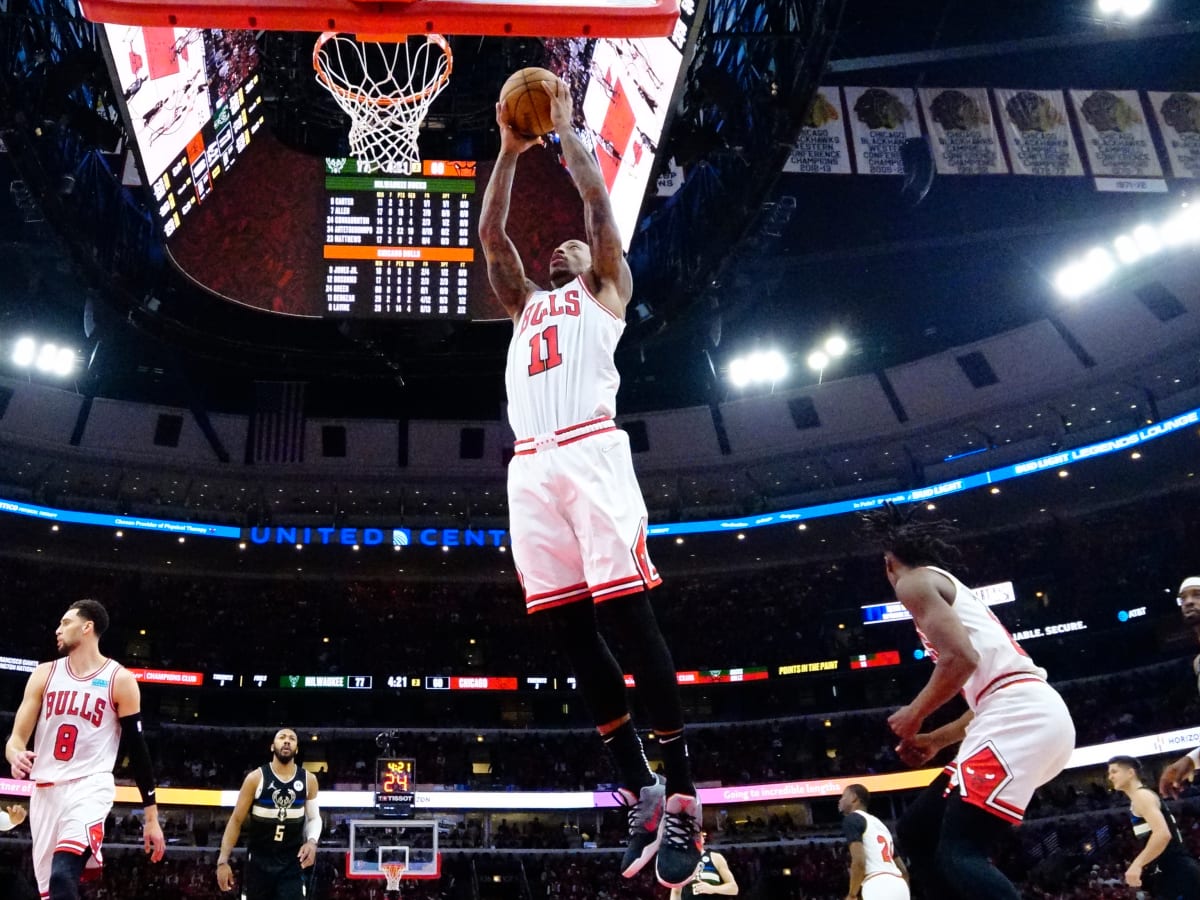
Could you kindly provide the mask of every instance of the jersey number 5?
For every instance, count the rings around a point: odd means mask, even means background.
[[[531,336],[529,343],[530,347],[530,362],[528,368],[528,375],[533,376],[560,365],[563,360],[558,348],[558,325],[548,326]]]
[[[284,837],[285,829],[285,824],[278,824],[275,830],[274,841],[278,842],[282,842]]]

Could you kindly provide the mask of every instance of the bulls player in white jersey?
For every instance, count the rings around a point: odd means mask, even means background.
[[[843,836],[847,839],[851,856],[850,881],[847,900],[857,900],[861,893],[862,900],[910,900],[907,873],[901,860],[896,856],[892,836],[884,823],[867,811],[870,795],[868,790],[863,784],[851,784],[844,790],[839,800],[838,809],[843,816]]]
[[[1075,729],[1064,701],[1046,681],[1046,674],[1013,639],[986,604],[943,566],[955,551],[937,536],[948,527],[913,523],[890,503],[885,509],[866,517],[867,524],[883,542],[887,577],[900,601],[910,613],[935,668],[930,679],[913,701],[888,717],[889,725],[900,740],[897,751],[909,765],[924,764],[944,747],[962,741],[953,762],[910,809],[899,827],[900,846],[910,859],[914,882],[934,898],[967,897],[979,900],[1020,898],[1015,886],[989,861],[989,849],[1008,830],[1020,823],[1035,789],[1063,771],[1074,747]],[[969,711],[951,724],[925,734],[919,731],[926,718],[961,692]]]
[[[106,820],[116,795],[113,772],[122,744],[128,753],[144,806],[144,845],[154,863],[162,859],[166,845],[158,820],[152,764],[142,731],[139,687],[132,673],[99,652],[99,639],[108,626],[108,613],[98,601],[87,599],[72,604],[55,630],[60,659],[39,665],[29,678],[5,751],[14,779],[30,778],[35,782],[30,807],[34,868],[41,897],[53,900],[77,900],[85,866],[99,867]],[[33,736],[33,750],[27,747]]]
[[[683,736],[683,719],[673,661],[649,604],[647,591],[661,582],[646,552],[646,508],[634,473],[628,438],[613,422],[619,377],[613,358],[632,291],[632,281],[600,168],[572,130],[572,102],[567,84],[561,80],[544,88],[551,97],[551,114],[570,174],[583,201],[587,240],[568,240],[552,251],[549,291],[528,280],[522,260],[506,231],[513,177],[519,155],[539,142],[519,136],[496,105],[502,145],[484,197],[479,229],[493,291],[515,322],[505,371],[509,416],[517,440],[507,479],[513,559],[525,593],[526,608],[551,626],[555,639],[571,660],[580,690],[619,771],[619,798],[628,812],[629,837],[621,873],[631,878],[657,855],[655,871],[660,884],[674,888],[687,883],[701,861],[700,806],[690,774]],[[598,629],[597,606],[629,652],[627,663],[660,741],[666,783],[650,770],[630,716],[622,670]]]

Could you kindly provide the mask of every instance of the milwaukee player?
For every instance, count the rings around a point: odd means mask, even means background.
[[[76,900],[85,866],[100,867],[105,820],[112,806],[115,793],[113,772],[122,744],[129,755],[144,807],[144,846],[154,862],[161,860],[166,846],[158,821],[153,770],[142,729],[139,687],[132,673],[99,652],[99,639],[108,626],[108,614],[98,601],[87,599],[71,604],[55,631],[61,659],[39,665],[29,678],[5,751],[15,779],[31,778],[35,783],[30,806],[34,869],[41,897],[53,900]],[[26,749],[32,735],[35,749]]]
[[[292,728],[282,728],[276,732],[271,745],[272,758],[268,763],[250,771],[245,777],[238,798],[223,835],[216,871],[218,885],[221,891],[233,890],[233,875],[229,860],[239,838],[243,822],[249,817],[248,851],[243,880],[242,900],[301,900],[306,894],[303,871],[314,864],[322,826],[317,798],[318,788],[315,775],[299,767],[296,762],[299,740]]]
[[[1200,863],[1189,853],[1173,814],[1161,797],[1143,784],[1141,764],[1135,757],[1117,756],[1108,761],[1107,778],[1112,788],[1125,794],[1130,800],[1131,825],[1135,838],[1144,845],[1125,873],[1126,884],[1134,888],[1145,888],[1151,897],[1167,900],[1200,900]]]
[[[856,900],[861,894],[862,900],[909,900],[910,894],[903,862],[895,855],[893,838],[884,823],[867,811],[870,794],[863,784],[851,784],[844,790],[839,800],[838,809],[843,816],[843,834],[847,841],[851,856],[850,879],[847,900]]]
[[[699,866],[688,883],[681,888],[673,888],[667,900],[685,900],[702,895],[714,895],[735,896],[739,894],[740,888],[723,854],[709,850],[706,846],[702,852]],[[707,835],[702,832],[701,839],[706,841]]]
[[[899,836],[904,851],[909,855],[914,881],[939,900],[949,897],[1018,900],[1017,889],[989,860],[989,849],[1003,833],[1020,823],[1035,789],[1063,770],[1074,747],[1075,729],[1064,701],[1046,681],[1046,673],[1031,660],[981,600],[942,566],[954,551],[937,536],[946,526],[914,524],[889,503],[884,510],[866,517],[867,524],[883,541],[887,577],[898,599],[912,615],[918,634],[935,666],[932,677],[912,702],[889,716],[889,725],[900,740],[897,751],[908,764],[923,764],[945,746],[962,741],[952,765],[927,790],[901,822]],[[924,720],[961,691],[970,710],[955,722],[927,734],[919,733]]]
[[[554,250],[549,263],[551,290],[543,290],[526,278],[523,263],[506,230],[513,176],[519,155],[537,142],[518,136],[497,104],[502,145],[485,194],[479,229],[493,291],[515,322],[505,370],[509,418],[517,440],[507,479],[513,559],[525,593],[527,610],[545,619],[572,663],[580,690],[619,771],[619,798],[628,811],[629,838],[621,872],[631,878],[657,853],[656,874],[663,886],[680,887],[691,878],[700,861],[700,807],[690,775],[683,735],[683,720],[674,665],[649,604],[648,590],[661,582],[646,552],[646,508],[634,473],[628,438],[613,422],[619,377],[613,359],[632,292],[632,280],[599,166],[571,129],[572,103],[567,84],[544,85],[551,98],[551,114],[572,179],[583,200],[587,241],[569,240]],[[628,662],[663,752],[665,783],[651,772],[630,716],[622,671],[598,629],[595,606],[600,605],[629,653]]]

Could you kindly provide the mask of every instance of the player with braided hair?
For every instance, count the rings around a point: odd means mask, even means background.
[[[898,599],[912,616],[920,639],[935,667],[932,676],[914,700],[891,715],[887,722],[900,741],[896,751],[908,765],[923,765],[943,748],[961,742],[954,760],[907,812],[897,831],[902,849],[910,858],[915,887],[922,887],[927,898],[971,897],[986,900],[1018,900],[1020,895],[1010,881],[989,861],[989,850],[1006,831],[1019,824],[1035,789],[1063,771],[1074,747],[1075,729],[1064,701],[1046,681],[1046,671],[1037,666],[983,602],[944,566],[958,554],[943,538],[953,530],[946,522],[920,523],[890,503],[863,518],[865,529],[883,547],[886,573]],[[961,691],[970,711],[951,724],[922,734],[923,721]]]

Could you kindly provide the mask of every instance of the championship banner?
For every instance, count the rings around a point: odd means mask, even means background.
[[[1069,122],[1063,92],[1055,90],[1022,90],[994,89],[1000,120],[1000,129],[1005,141],[1013,173],[1019,175],[1048,176],[1083,176],[1084,172]]]
[[[1007,174],[1008,168],[1004,159],[992,114],[986,88],[921,88],[920,94],[927,127],[931,135],[936,168],[939,173],[954,175]]]
[[[908,139],[921,137],[921,129],[915,106],[916,102],[914,91],[909,88],[885,88],[845,87],[844,91],[854,144],[857,172],[861,175],[903,175],[901,148]]]
[[[1170,92],[1147,92],[1167,151],[1172,175],[1177,178],[1200,178],[1200,93]]]
[[[1070,93],[1093,175],[1098,177],[1147,178],[1161,178],[1163,173],[1144,114],[1138,91],[1080,90],[1071,89]]]
[[[828,174],[848,174],[852,172],[846,140],[840,92],[838,87],[819,87],[805,116],[800,133],[783,168],[785,172]]]

